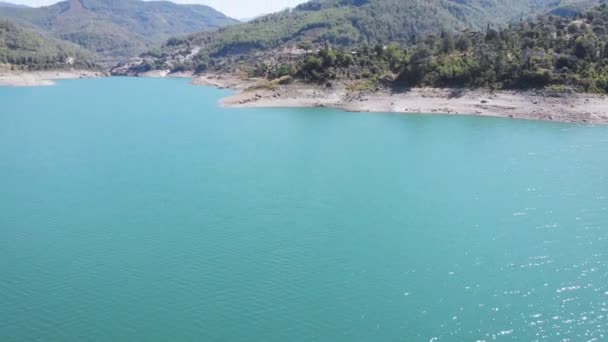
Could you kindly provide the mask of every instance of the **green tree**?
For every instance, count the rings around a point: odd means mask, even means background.
[[[382,57],[384,54],[384,46],[380,44],[376,44],[374,47],[374,52],[377,57]]]
[[[575,40],[574,47],[574,55],[581,59],[594,58],[596,52],[594,43],[587,37],[586,36],[580,37]]]
[[[470,50],[473,44],[471,39],[465,34],[460,34],[456,43],[456,47],[459,51],[464,52],[466,52]]]
[[[327,47],[325,47],[325,48],[319,51],[319,57],[320,57],[322,61],[322,65],[326,68],[332,67],[335,66],[337,58],[336,54],[331,48]]]
[[[441,51],[446,54],[452,53],[455,49],[455,41],[452,32],[448,31],[444,31],[441,43]]]
[[[312,42],[308,41],[302,41],[298,43],[298,48],[305,51],[307,53],[311,53],[309,52],[313,49],[313,45]]]

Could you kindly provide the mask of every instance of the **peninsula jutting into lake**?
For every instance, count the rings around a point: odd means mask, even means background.
[[[188,5],[165,1],[115,0],[12,0],[19,3],[0,2],[0,300],[0,341],[345,341],[602,341],[608,335],[608,124],[608,9],[602,1],[550,0],[327,0],[205,1]]]

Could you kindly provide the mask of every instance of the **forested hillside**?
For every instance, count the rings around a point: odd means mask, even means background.
[[[93,69],[97,67],[92,61],[90,53],[73,44],[68,43],[45,37],[36,32],[21,28],[14,24],[4,20],[0,20],[0,68],[6,68],[24,70],[40,70],[70,68],[87,69]]]
[[[50,34],[57,38],[72,42],[100,55],[110,57],[130,57],[161,43],[172,36],[181,35],[218,28],[238,22],[207,6],[197,5],[180,5],[166,1],[116,0],[67,0],[51,6],[36,8],[18,8],[0,7],[0,17]]]
[[[436,36],[431,35],[414,47],[402,49],[395,45],[359,49],[357,53],[328,47],[308,56],[294,67],[287,69],[283,66],[259,66],[254,70],[259,74],[271,78],[290,74],[308,81],[324,82],[339,78],[358,79],[368,86],[378,81],[384,81],[392,85],[446,87],[535,88],[552,87],[563,91],[608,92],[608,6],[603,5],[570,18],[551,15],[541,16],[535,20],[525,21],[498,29],[490,29],[484,32],[468,31],[454,32],[446,31]]]
[[[248,23],[229,27],[216,32],[202,33],[181,40],[183,46],[194,45],[203,47],[202,53],[212,56],[221,56],[247,53],[259,49],[276,48],[290,42],[308,41],[314,44],[328,43],[342,46],[384,44],[392,43],[409,44],[423,38],[429,33],[438,33],[444,30],[457,30],[467,28],[475,30],[483,29],[489,24],[495,25],[503,24],[566,6],[579,9],[599,2],[591,0],[512,0],[508,1],[494,0],[312,0],[293,9],[265,16]]]
[[[343,45],[329,39],[319,44],[297,42],[304,52],[295,55],[271,49],[269,53],[243,53],[238,57],[206,54],[217,40],[211,39],[196,55],[184,40],[170,41],[167,47],[171,47],[179,53],[156,52],[145,55],[139,62],[131,66],[130,71],[138,72],[156,69],[176,71],[191,70],[198,72],[210,71],[229,72],[238,70],[247,72],[252,76],[274,79],[296,78],[309,82],[330,83],[336,80],[345,80],[356,83],[359,89],[370,88],[379,83],[392,86],[470,87],[509,88],[552,88],[557,90],[608,93],[608,6],[604,4],[584,11],[574,10],[567,16],[561,12],[573,7],[555,7],[542,15],[478,29],[467,28],[459,30],[444,28],[439,32],[417,37],[416,43],[408,44],[398,41],[387,44],[362,42]],[[309,2],[304,9],[320,2]],[[235,29],[227,28],[221,35]],[[587,6],[589,2],[578,4]],[[322,7],[313,11],[323,11]],[[270,20],[271,16],[260,20]],[[330,7],[335,10],[342,7]]]

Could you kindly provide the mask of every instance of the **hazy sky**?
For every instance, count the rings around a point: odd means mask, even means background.
[[[236,18],[249,18],[283,9],[287,7],[292,7],[300,3],[305,2],[304,0],[174,0],[174,2],[185,3],[196,3],[209,5],[230,16]],[[39,6],[48,5],[59,1],[57,0],[4,0],[9,2],[23,4],[31,6]]]

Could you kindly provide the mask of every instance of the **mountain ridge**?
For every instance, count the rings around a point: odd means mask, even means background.
[[[208,6],[202,5],[182,5],[167,1],[115,0],[67,0],[48,6],[33,8],[0,7],[0,18],[7,19],[31,29],[49,33],[53,37],[72,42],[102,56],[123,58],[134,55],[159,44],[172,36],[218,28],[239,22]]]
[[[71,68],[91,70],[100,68],[93,61],[94,57],[91,53],[74,44],[49,37],[44,36],[36,31],[26,29],[6,20],[0,19],[0,65],[3,65],[2,69],[23,70],[73,69]]]
[[[10,2],[0,1],[0,7],[15,8],[27,8],[30,7],[25,5],[19,4],[15,4]]]
[[[344,47],[396,43],[400,45],[410,45],[425,38],[429,34],[439,34],[444,31],[455,31],[465,29],[480,31],[496,25],[503,25],[562,7],[585,8],[601,2],[597,0],[515,0],[507,2],[496,0],[312,0],[293,8],[261,17],[249,22],[222,28],[216,31],[203,32],[171,39],[158,51],[153,51],[142,56],[142,71],[161,67],[178,70],[188,69],[201,71],[219,64],[229,67],[236,65],[245,58],[257,62],[271,59],[285,51],[307,50],[300,47],[319,48],[326,44]]]

